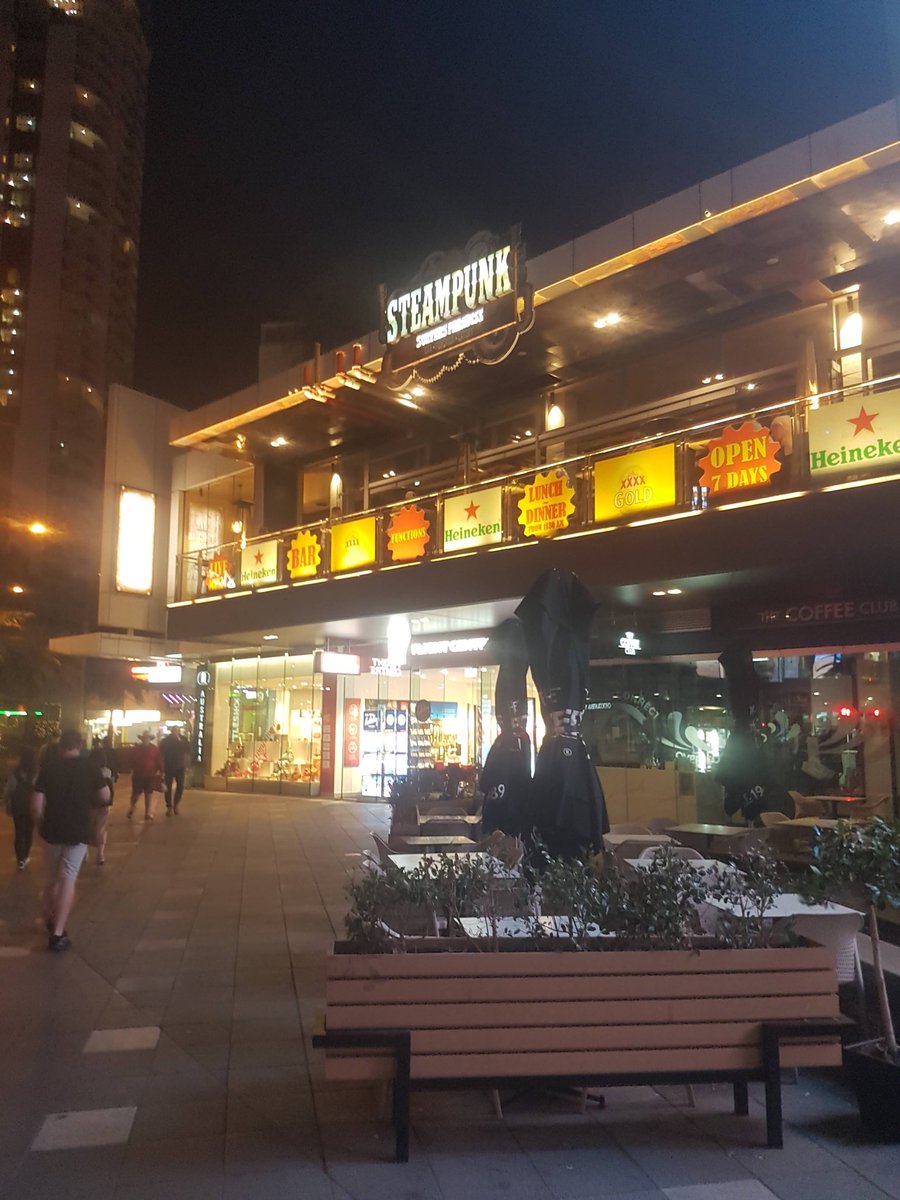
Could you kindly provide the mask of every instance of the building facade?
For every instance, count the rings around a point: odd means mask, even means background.
[[[383,329],[298,364],[193,413],[175,413],[168,432],[172,492],[144,495],[146,510],[165,505],[169,570],[143,573],[141,587],[167,604],[167,642],[180,655],[191,644],[206,785],[227,789],[381,796],[411,772],[454,768],[473,779],[495,732],[487,635],[548,565],[575,569],[598,602],[585,730],[615,819],[722,817],[716,770],[732,728],[718,655],[731,646],[751,649],[760,683],[760,744],[784,786],[811,793],[896,797],[895,719],[900,700],[900,573],[891,551],[900,477],[900,113],[895,100],[713,178],[537,257],[527,258],[517,233],[478,236],[458,254],[428,259],[420,276],[385,295]],[[105,517],[127,535],[123,496]],[[538,699],[532,695],[531,729],[536,745],[542,736]]]
[[[38,625],[56,634],[83,631],[95,622],[106,404],[111,384],[130,384],[134,354],[139,233],[148,53],[136,0],[16,0],[7,6],[0,71],[2,114],[2,201],[0,205],[0,419],[6,448],[0,468],[6,586],[21,589],[4,599]]]

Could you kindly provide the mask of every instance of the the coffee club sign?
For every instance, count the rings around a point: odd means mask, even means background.
[[[612,520],[655,509],[675,507],[676,501],[675,445],[670,443],[598,461],[594,464],[594,520],[598,522]]]
[[[561,468],[552,468],[545,472],[538,472],[532,481],[524,484],[524,494],[518,503],[519,513],[518,520],[525,537],[548,537],[568,527],[570,519],[575,512],[574,489],[565,470]]]
[[[831,404],[808,413],[809,452],[810,473],[812,478],[833,474],[875,470],[885,471],[900,470],[900,389]]]
[[[767,485],[781,468],[781,463],[776,456],[781,446],[772,437],[769,429],[754,421],[745,421],[740,425],[727,427],[721,435],[708,441],[705,455],[697,462],[701,471],[700,486],[708,488],[710,496]]]
[[[382,318],[381,339],[386,347],[383,369],[389,373],[409,372],[418,364],[449,353],[463,353],[469,361],[490,363],[502,360],[534,318],[530,291],[524,280],[525,262],[517,227],[505,239],[483,231],[475,235],[461,252],[433,254],[425,261],[415,280],[386,296],[382,288]]]

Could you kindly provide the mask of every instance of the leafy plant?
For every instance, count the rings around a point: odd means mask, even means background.
[[[668,847],[660,847],[659,851],[630,878],[615,871],[607,877],[608,899],[608,927],[619,935],[620,943],[631,949],[681,949],[691,947],[694,933],[693,922],[696,906],[708,895],[708,886],[703,874],[690,866],[688,862],[675,856]]]
[[[771,946],[772,923],[765,915],[775,897],[783,892],[786,879],[783,864],[761,854],[748,854],[737,861],[737,871],[727,871],[713,875],[709,884],[710,897],[727,904],[737,911],[723,913],[717,922],[716,937],[723,946],[736,948],[754,948]]]
[[[805,896],[811,900],[832,899],[835,893],[844,890],[860,898],[865,909],[868,931],[872,943],[876,996],[886,1056],[900,1062],[900,1054],[886,986],[877,918],[877,913],[887,907],[900,908],[900,822],[888,823],[876,817],[869,825],[857,825],[841,821],[835,830],[816,830],[811,871],[805,883]]]

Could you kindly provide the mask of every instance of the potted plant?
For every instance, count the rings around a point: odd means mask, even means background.
[[[890,824],[876,817],[871,824],[859,825],[841,822],[834,831],[818,831],[813,850],[813,863],[805,890],[809,899],[833,898],[836,892],[843,891],[858,897],[864,907],[868,932],[872,943],[875,992],[882,1037],[847,1048],[845,1061],[856,1090],[861,1118],[866,1127],[879,1136],[895,1140],[900,1139],[900,1053],[885,978],[878,924],[878,913],[888,907],[900,908],[900,821]]]

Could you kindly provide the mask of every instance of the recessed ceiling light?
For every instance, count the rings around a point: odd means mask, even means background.
[[[707,385],[712,382],[712,376],[708,376],[701,379],[701,384]]]
[[[716,373],[714,377],[716,381],[723,381],[725,377],[723,373],[719,372],[720,373]]]
[[[412,388],[412,395],[416,397],[423,397],[426,393],[425,387],[420,386],[416,386]]]
[[[598,329],[603,329],[621,323],[623,319],[620,313],[613,311],[595,320],[594,327]]]
[[[883,219],[884,224],[891,226],[900,223],[900,209],[893,209],[886,213]]]
[[[757,388],[757,384],[754,382],[750,382],[745,385],[747,391],[752,391]]]
[[[679,588],[670,588],[666,590],[666,595],[681,595],[683,592],[683,590]]]
[[[279,436],[271,440],[270,445],[274,448],[284,447],[287,443],[287,439],[283,436],[279,435]]]
[[[11,586],[11,591],[15,594],[23,594],[24,588],[20,585],[16,584]]]
[[[270,633],[263,636],[263,640],[269,641],[274,640],[278,640],[278,635]]]
[[[661,597],[666,595],[666,591],[663,589],[653,590],[652,595],[656,597]]]

